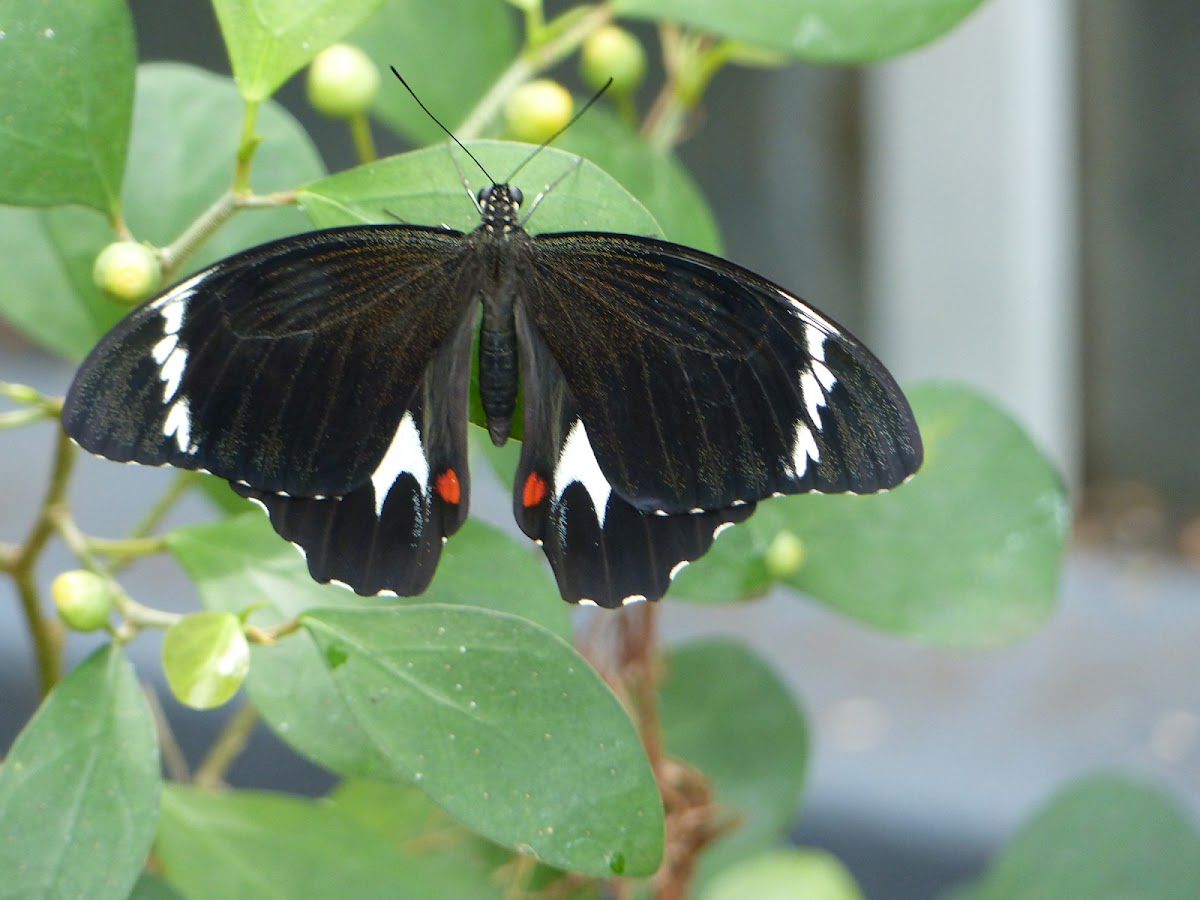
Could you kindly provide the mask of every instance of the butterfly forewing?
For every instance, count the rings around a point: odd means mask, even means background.
[[[792,295],[755,274],[708,254],[653,239],[602,233],[564,233],[535,237],[534,272],[526,279],[521,302],[560,368],[577,405],[599,465],[618,493],[639,509],[672,513],[720,509],[780,493],[856,491],[864,493],[892,487],[914,472],[922,460],[920,437],[907,402],[888,372],[855,337]]]
[[[431,358],[470,306],[479,284],[462,283],[479,275],[466,256],[471,248],[461,233],[408,226],[374,226],[313,232],[259,246],[208,268],[134,311],[105,336],[81,366],[64,403],[63,423],[68,434],[87,450],[114,460],[205,470],[262,491],[308,497],[344,495],[364,482],[383,456]]]

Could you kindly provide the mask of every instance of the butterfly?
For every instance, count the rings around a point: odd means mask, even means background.
[[[792,293],[720,257],[654,238],[607,232],[528,233],[523,227],[521,190],[505,181],[482,188],[475,197],[481,224],[471,232],[408,223],[322,229],[277,240],[222,259],[139,306],[104,336],[79,368],[63,405],[65,432],[86,450],[112,460],[208,471],[266,510],[276,532],[303,550],[311,576],[364,594],[418,595],[429,586],[445,541],[465,522],[470,498],[467,428],[473,345],[478,335],[478,388],[490,438],[499,446],[509,438],[521,388],[523,439],[513,487],[515,521],[545,551],[564,600],[608,607],[661,598],[679,570],[705,553],[722,530],[747,518],[764,497],[815,491],[869,493],[893,487],[918,470],[922,442],[911,409],[889,372],[856,337]]]

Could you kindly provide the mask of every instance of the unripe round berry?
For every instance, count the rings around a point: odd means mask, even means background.
[[[95,285],[117,301],[130,304],[139,302],[149,296],[159,287],[162,275],[160,260],[151,248],[133,241],[122,241],[109,244],[97,255],[93,268],[93,278]]]
[[[380,85],[380,75],[373,61],[359,48],[346,44],[334,44],[318,54],[310,65],[307,77],[307,93],[310,104],[319,112],[330,117],[343,119],[366,113],[373,104]]]
[[[543,143],[569,122],[573,109],[573,100],[569,92],[559,83],[550,79],[538,79],[524,84],[517,88],[508,99],[504,108],[505,121],[509,132],[514,138],[531,143]]]
[[[766,548],[765,559],[767,570],[771,577],[777,579],[784,578],[794,574],[802,567],[805,561],[806,551],[803,541],[790,530],[780,530]]]
[[[646,55],[638,39],[629,31],[614,25],[606,25],[591,34],[583,44],[580,59],[580,74],[585,83],[598,90],[611,78],[613,82],[611,90],[620,93],[628,93],[640,85],[646,73]]]
[[[108,624],[112,603],[112,592],[107,582],[96,574],[83,570],[72,570],[58,574],[51,584],[51,594],[60,616],[65,624],[76,631],[87,632],[101,628]]]

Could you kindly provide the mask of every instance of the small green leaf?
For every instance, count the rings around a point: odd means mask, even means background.
[[[122,206],[127,222],[137,238],[161,246],[173,240],[229,186],[240,124],[241,102],[229,80],[179,63],[155,63],[139,68],[133,131],[129,153],[129,177],[125,180]],[[78,360],[128,309],[107,299],[94,285],[92,275],[96,254],[114,238],[107,218],[87,209],[63,208],[41,211],[0,208],[0,257],[23,260],[22,266],[10,268],[0,285],[0,314],[37,342],[59,354]],[[278,105],[268,102],[261,108],[257,129],[264,139],[258,155],[257,188],[264,191],[289,189],[322,173],[320,157],[299,124]],[[242,212],[226,223],[186,265],[192,270],[245,247],[306,228],[306,220],[294,207]]]
[[[468,232],[479,226],[479,212],[464,188],[456,161],[463,165],[460,151],[437,145],[338,173],[309,184],[300,191],[300,203],[317,227],[374,222],[396,222],[396,216],[415,224],[443,224]],[[654,235],[662,234],[652,215],[618,182],[594,165],[554,148],[544,148],[521,170],[519,178],[526,196],[526,210],[543,187],[555,182],[553,190],[538,204],[526,227],[533,233],[579,230],[601,230]],[[495,177],[507,176],[537,148],[530,145],[496,141],[472,141],[466,146]],[[474,183],[487,180],[469,176]]]
[[[118,201],[131,120],[135,58],[134,36],[127,5],[121,0],[6,0],[0,27],[0,82],[6,90],[0,122],[0,203],[35,206],[80,203],[113,215],[119,211]]]
[[[989,646],[1016,639],[1033,631],[1054,609],[1068,517],[1065,490],[1054,468],[1014,421],[972,390],[948,385],[927,385],[908,391],[925,443],[925,464],[911,481],[891,491],[873,495],[805,495],[764,501],[752,519],[717,542],[710,554],[680,575],[673,597],[715,584],[756,583],[766,569],[765,555],[779,531],[787,529],[799,540],[805,563],[781,581],[850,616],[891,632],[946,646]]]
[[[393,65],[412,86],[425,105],[453,131],[516,55],[519,48],[513,11],[495,0],[440,0],[434,4],[424,0],[390,0],[361,28],[348,39],[367,52],[387,77],[377,100],[376,112],[383,121],[413,141],[427,144],[445,140],[445,135],[387,69]]]
[[[249,645],[243,633],[241,620],[233,613],[209,611],[189,614],[170,627],[165,634],[162,649],[163,669],[171,691],[181,703],[196,709],[210,709],[224,704],[238,691],[249,668]]]
[[[140,875],[154,836],[161,782],[155,729],[132,668],[120,650],[109,644],[86,659],[55,688],[15,741],[0,771],[0,872],[4,873],[1,891],[12,897],[77,897],[126,899]]]
[[[190,897],[220,897],[226,900],[271,898],[390,897],[437,900],[447,897],[490,897],[499,893],[486,882],[486,873],[450,869],[427,860],[418,848],[407,851],[395,841],[363,825],[333,804],[275,793],[240,791],[212,794],[173,784],[164,791],[156,852],[169,883]]]
[[[1161,900],[1194,900],[1200,880],[1200,834],[1194,824],[1162,790],[1119,776],[1102,775],[1081,780],[1059,793],[1023,828],[977,884],[955,895],[965,900],[1055,900],[1059,898],[1087,898],[1091,900],[1135,900],[1140,897]]]
[[[808,758],[808,739],[804,720],[790,691],[764,662],[744,646],[726,640],[708,639],[673,648],[665,663],[666,674],[660,686],[660,715],[667,752],[694,765],[710,782],[717,802],[719,820],[738,817],[738,826],[703,853],[697,880],[701,882],[733,861],[782,842],[799,809]]]
[[[953,28],[979,5],[981,0],[784,0],[750,4],[721,0],[618,0],[614,5],[619,15],[656,20],[670,20],[719,37],[731,38],[811,62],[832,63],[863,63],[893,56],[927,43]]]
[[[255,104],[267,99],[292,75],[305,65],[319,52],[340,39],[368,19],[382,5],[382,0],[213,0],[239,92],[247,103]]]
[[[863,900],[863,895],[845,866],[837,859],[824,851],[804,848],[773,851],[751,857],[719,873],[700,894],[700,900],[740,900],[750,897],[761,900]]]
[[[414,784],[464,825],[495,842],[524,851],[549,864],[600,877],[611,875],[610,862],[616,852],[624,855],[629,875],[648,875],[658,867],[663,841],[662,807],[652,773],[637,734],[623,708],[589,664],[557,636],[514,616],[464,607],[429,605],[383,610],[314,610],[303,621],[321,647],[335,643],[348,649],[348,660],[331,674],[342,701],[353,720],[392,769],[391,779]]]

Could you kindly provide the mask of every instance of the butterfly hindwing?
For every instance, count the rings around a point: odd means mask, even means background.
[[[514,513],[524,533],[539,542],[552,567],[562,596],[570,602],[584,602],[612,608],[634,601],[660,599],[682,566],[702,556],[725,524],[743,521],[755,509],[753,504],[696,514],[659,515],[636,508],[614,491],[596,461],[586,429],[562,373],[536,330],[518,314],[517,331],[524,390],[524,440],[514,486]]]
[[[377,423],[398,423],[432,356],[472,302],[476,269],[461,262],[467,249],[461,233],[408,226],[370,226],[313,232],[258,246],[204,270],[132,312],[102,339],[80,368],[63,405],[66,432],[88,451],[119,461],[205,470],[262,491],[300,496],[343,496],[364,481],[384,454],[393,435]]]
[[[470,501],[466,435],[470,353],[476,322],[474,306],[467,308],[459,325],[438,349],[397,424],[387,430],[391,441],[365,482],[343,495],[317,498],[294,497],[233,483],[234,490],[264,506],[277,533],[302,548],[312,577],[320,582],[337,581],[366,596],[388,591],[405,597],[423,593],[434,574],[445,538],[457,531],[465,519]]]
[[[899,484],[920,465],[921,441],[909,407],[889,373],[857,339],[789,293],[753,273],[702,252],[648,238],[602,233],[568,233],[537,236],[531,271],[524,284],[523,305],[561,369],[587,428],[596,458],[617,492],[640,509],[675,513],[726,508],[738,501],[754,501],[777,493],[875,491]]]

